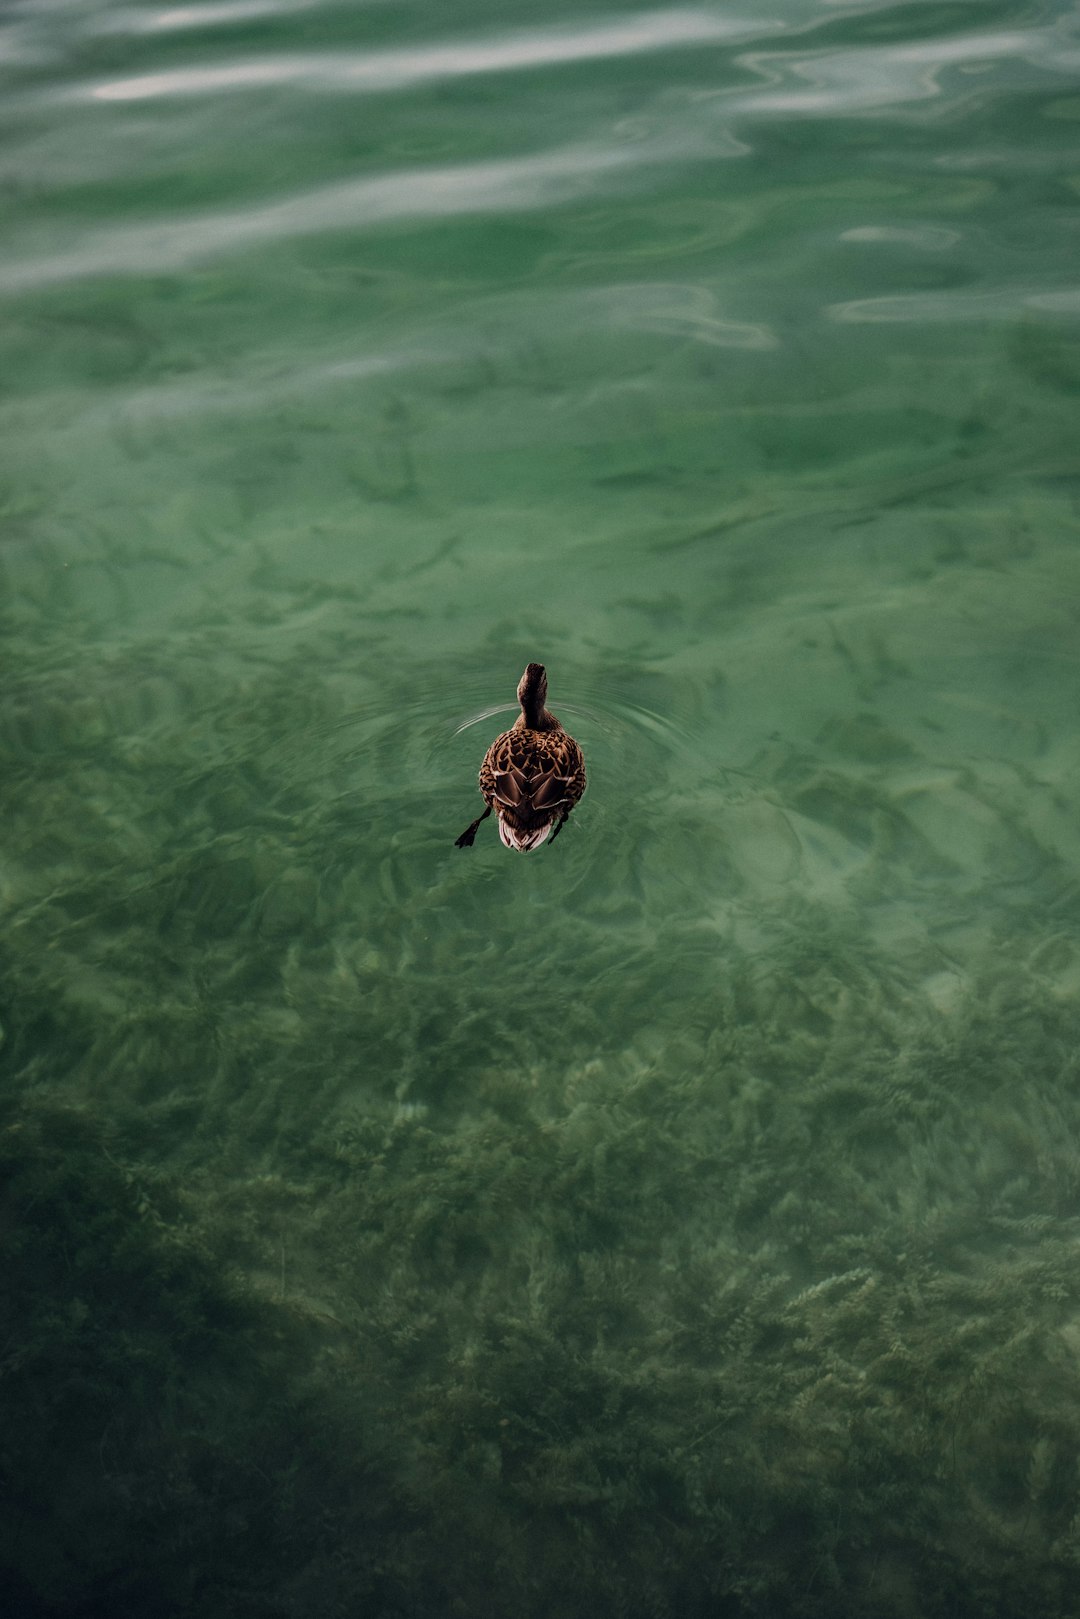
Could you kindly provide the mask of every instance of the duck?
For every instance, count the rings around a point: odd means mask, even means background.
[[[479,786],[487,807],[455,841],[456,848],[472,847],[479,825],[495,810],[501,843],[507,848],[529,853],[550,838],[553,843],[586,789],[586,770],[580,746],[546,707],[548,685],[545,665],[530,661],[519,681],[516,695],[522,711],[511,728],[498,736],[489,747],[479,770]]]

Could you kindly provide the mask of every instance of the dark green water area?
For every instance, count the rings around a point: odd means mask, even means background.
[[[1080,1563],[1080,15],[1066,0],[785,0],[647,8],[503,0],[7,1],[0,39],[0,1614],[26,1619],[1078,1619]],[[519,856],[485,823],[472,850],[453,841],[481,807],[475,773],[529,659],[548,665],[552,707],[583,746],[590,787],[558,841]]]

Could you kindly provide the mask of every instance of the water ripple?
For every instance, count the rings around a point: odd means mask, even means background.
[[[74,98],[126,102],[285,85],[363,93],[385,92],[428,82],[602,60],[720,41],[731,43],[759,38],[763,33],[783,26],[777,21],[747,20],[704,11],[676,10],[633,15],[605,25],[573,31],[562,28],[402,50],[353,53],[294,54],[154,73],[75,88]]]
[[[997,63],[1013,68],[1020,61],[1044,71],[1073,75],[1080,64],[1080,51],[1076,50],[1074,18],[1068,18],[1046,28],[963,34],[956,36],[834,51],[801,53],[771,52],[745,59],[745,64],[760,73],[770,87],[731,98],[730,104],[742,115],[812,115],[841,116],[939,98],[944,94],[940,76],[949,68],[962,71]]]
[[[250,22],[270,17],[284,17],[316,9],[317,0],[223,0],[219,3],[207,3],[148,11],[117,9],[88,23],[88,30],[100,34],[156,35]]]
[[[454,166],[428,167],[333,184],[255,208],[202,214],[155,225],[116,228],[92,233],[73,251],[12,263],[0,270],[0,293],[9,294],[96,275],[174,272],[222,254],[252,248],[263,243],[336,231],[360,231],[410,219],[432,219],[543,208],[594,195],[619,172],[675,156],[671,146],[658,142],[624,147],[575,145],[527,157]]]
[[[1016,318],[1024,308],[1034,308],[1061,315],[1074,316],[1080,313],[1080,291],[1074,288],[1036,290],[1027,285],[995,287],[979,291],[958,291],[951,289],[936,289],[930,292],[889,295],[846,302],[829,307],[825,312],[833,320],[849,324],[950,323]]]

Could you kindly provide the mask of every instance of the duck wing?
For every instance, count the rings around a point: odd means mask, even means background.
[[[571,808],[581,794],[580,778],[584,772],[575,767],[578,762],[567,756],[563,749],[524,749],[516,758],[510,750],[491,764],[491,794],[496,804],[513,812],[516,818],[532,820],[550,820],[561,810]]]

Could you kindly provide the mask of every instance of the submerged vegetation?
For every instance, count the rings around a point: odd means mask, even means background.
[[[5,1567],[27,1613],[302,1613],[1065,1614],[1080,1548],[1080,1291],[1075,1262],[1080,1174],[1073,1021],[1042,1007],[1017,1030],[1007,1011],[904,1052],[870,1029],[861,1072],[822,1041],[801,1076],[765,1069],[763,1041],[733,1024],[724,1045],[673,1087],[658,1062],[581,1074],[564,1109],[523,1107],[512,1087],[446,1129],[418,1110],[344,1119],[269,1175],[174,1176],[153,1167],[155,1128],[121,1108],[108,1127],[34,1089],[3,1116]]]
[[[764,798],[732,790],[713,844],[700,803],[679,807],[653,847],[715,850],[730,906],[722,916],[686,895],[678,917],[658,906],[640,844],[610,846],[619,904],[584,830],[534,895],[528,934],[484,935],[510,861],[466,881],[449,839],[371,808],[362,855],[329,759],[323,794],[299,815],[262,757],[258,712],[239,711],[220,762],[171,715],[51,776],[47,749],[12,757],[4,788],[14,902],[3,964],[0,1439],[6,1608],[32,1615],[495,1615],[994,1617],[1068,1615],[1080,1556],[1080,1046],[1065,869],[1052,853],[1027,851],[1023,902],[1007,905],[1008,957],[989,934],[977,973],[931,937],[880,944],[871,873],[906,869],[951,895],[950,938],[981,915],[966,870],[930,844],[918,800],[886,787],[902,750],[839,739],[845,767],[789,759]],[[804,884],[762,890],[748,848],[809,861],[811,824],[825,837],[842,787],[861,908],[811,899]],[[294,699],[287,671],[259,694],[285,732],[312,724],[313,686]],[[1058,893],[1052,938],[1038,924],[1042,890]],[[310,734],[337,734],[331,698]]]

